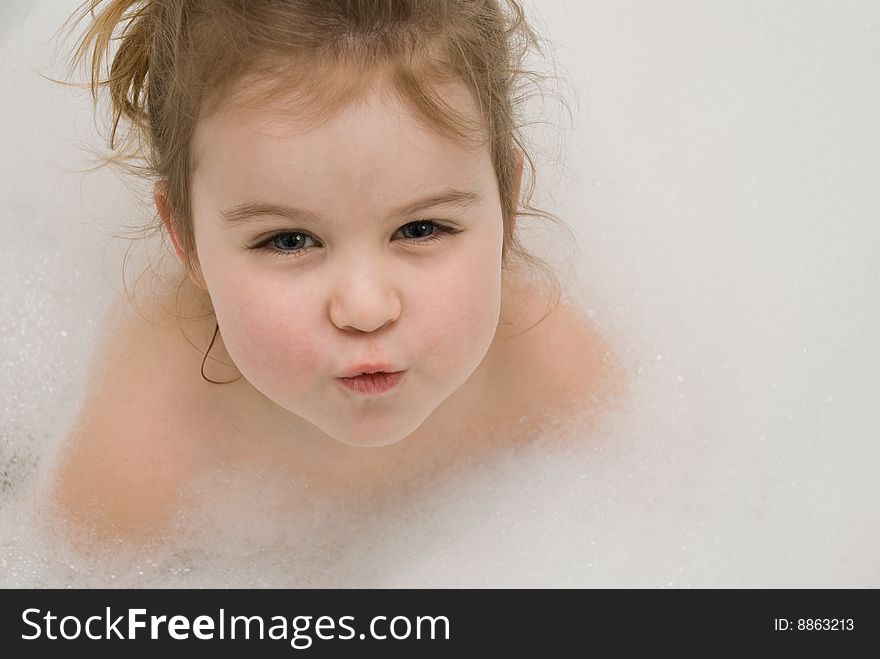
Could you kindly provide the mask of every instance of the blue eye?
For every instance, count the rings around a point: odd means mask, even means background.
[[[286,232],[276,234],[268,239],[269,240],[262,245],[266,246],[270,244],[278,250],[282,252],[295,251],[300,251],[304,247],[303,243],[312,238],[306,234],[298,232]]]
[[[283,258],[290,257],[297,257],[307,253],[304,242],[310,240],[315,241],[309,234],[301,231],[282,231],[271,235],[249,249],[268,251],[274,256]],[[444,239],[461,231],[442,225],[432,220],[420,220],[403,225],[399,230],[405,233],[408,231],[417,236],[412,238],[404,238],[405,241],[414,244],[422,244]]]

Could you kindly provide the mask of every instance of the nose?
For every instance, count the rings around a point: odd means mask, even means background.
[[[387,272],[383,274],[375,268],[369,270],[362,268],[339,279],[335,288],[335,294],[330,306],[330,314],[332,322],[341,329],[349,331],[374,332],[395,321],[399,317],[401,309],[400,297]]]

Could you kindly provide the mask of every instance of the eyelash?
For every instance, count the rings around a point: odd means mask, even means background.
[[[279,250],[270,244],[279,237],[290,235],[297,235],[311,237],[308,233],[301,231],[281,231],[273,234],[254,245],[249,249],[269,252],[274,258],[295,258],[305,254],[308,250],[304,247],[294,250]],[[460,231],[428,219],[407,223],[401,228],[424,224],[432,225],[435,230],[431,235],[418,239],[405,239],[408,243],[420,244],[441,240],[453,235],[460,233]]]

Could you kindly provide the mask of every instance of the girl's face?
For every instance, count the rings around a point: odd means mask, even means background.
[[[318,128],[299,122],[294,112],[229,109],[199,123],[194,146],[198,164],[192,183],[197,275],[210,295],[226,350],[248,383],[293,420],[307,422],[341,442],[354,446],[382,446],[408,437],[475,372],[494,341],[501,305],[502,214],[496,178],[487,153],[469,151],[423,126],[396,100],[376,94],[348,108]],[[389,370],[406,372],[395,389],[376,397],[351,391],[338,380],[363,364],[386,363]],[[457,109],[476,113],[464,89],[447,97]]]

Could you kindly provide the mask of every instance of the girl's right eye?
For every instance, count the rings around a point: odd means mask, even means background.
[[[277,258],[297,257],[307,253],[302,243],[306,240],[315,240],[310,236],[299,231],[293,232],[288,231],[274,234],[251,248],[260,251],[267,251]]]

